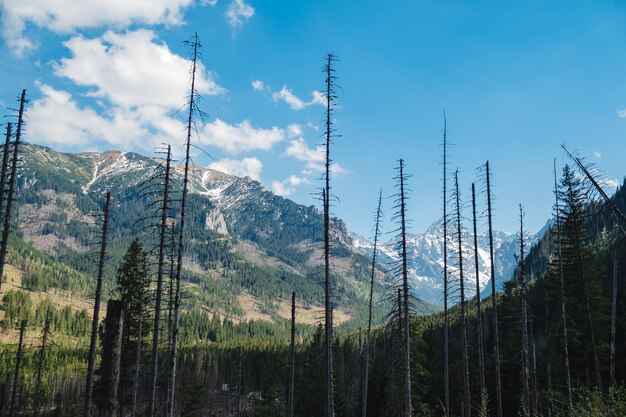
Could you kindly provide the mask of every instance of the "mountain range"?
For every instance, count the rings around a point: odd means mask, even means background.
[[[319,323],[323,298],[322,253],[323,216],[315,206],[304,206],[270,192],[262,184],[247,177],[242,178],[194,165],[191,174],[186,248],[184,262],[184,308],[231,317],[236,320],[261,319],[275,321],[285,318],[289,315],[288,301],[292,290],[297,291],[299,321]],[[92,292],[95,263],[89,255],[99,236],[99,217],[105,192],[111,191],[110,237],[104,295],[113,297],[115,269],[131,239],[141,235],[146,249],[154,249],[155,237],[146,208],[158,196],[145,192],[163,161],[134,153],[117,151],[78,153],[62,153],[46,147],[26,143],[22,149],[18,186],[18,210],[16,234],[24,245],[50,257],[50,261],[72,268],[81,279],[51,281],[47,278],[33,279],[28,270],[20,272],[29,278],[28,288],[16,281],[14,285],[38,294],[53,290],[65,294],[66,299],[88,300]],[[350,232],[341,219],[332,218],[332,227],[335,319],[338,323],[364,320],[370,272],[372,245],[370,241]],[[425,301],[423,311],[434,311],[441,302],[443,258],[440,220],[423,233],[410,235],[408,240],[411,286],[415,295]],[[398,257],[393,238],[380,246],[380,267],[377,272],[375,290],[377,318],[382,318],[388,308],[384,301],[389,288],[396,280],[390,272]],[[514,235],[496,231],[494,236],[496,279],[498,285],[510,277],[515,266],[516,239]],[[463,231],[464,250],[468,267],[464,268],[469,297],[475,293],[475,273],[471,235]],[[487,241],[482,234],[479,238],[479,263],[481,292],[489,282]],[[454,243],[449,242],[449,252],[452,277],[456,275]],[[180,192],[182,167],[174,168],[175,191]]]

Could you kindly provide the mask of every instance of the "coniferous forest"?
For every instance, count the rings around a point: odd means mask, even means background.
[[[540,237],[534,239],[526,228],[524,201],[514,214],[496,210],[498,176],[487,160],[470,175],[455,168],[458,161],[448,153],[448,119],[442,117],[441,156],[441,195],[425,196],[419,192],[419,161],[406,159],[400,148],[387,173],[396,182],[393,190],[372,190],[373,231],[371,253],[364,255],[350,246],[344,223],[333,215],[333,208],[343,203],[334,193],[334,146],[354,139],[342,136],[336,113],[344,93],[340,86],[342,62],[332,52],[324,57],[319,78],[324,101],[322,137],[324,158],[317,206],[305,207],[274,195],[250,179],[229,178],[230,206],[210,200],[200,167],[193,162],[195,130],[207,111],[196,86],[196,74],[202,63],[203,46],[197,33],[187,41],[190,83],[186,102],[180,111],[186,125],[179,142],[160,145],[151,158],[131,153],[105,153],[104,159],[124,158],[129,169],[120,178],[92,172],[95,154],[63,154],[38,145],[26,128],[29,101],[26,90],[21,91],[16,112],[6,119],[0,178],[0,312],[0,416],[166,417],[189,416],[387,417],[432,416],[626,416],[626,267],[626,189],[623,185],[614,193],[608,192],[600,165],[592,165],[568,148],[554,149],[555,162],[544,185],[553,188],[552,214]],[[425,302],[411,286],[409,229],[423,198],[437,200],[441,210],[438,246],[444,257],[439,271],[441,306]],[[510,216],[516,220],[514,270],[501,287],[497,286],[493,217]],[[391,233],[396,256],[391,264],[381,262],[382,232]],[[480,270],[479,249],[487,254],[490,267]],[[385,216],[396,226],[393,231],[382,231]],[[482,288],[481,273],[490,277],[487,289]],[[478,239],[489,241],[486,252],[479,248]]]

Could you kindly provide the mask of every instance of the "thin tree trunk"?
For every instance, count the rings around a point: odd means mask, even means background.
[[[617,304],[618,270],[618,258],[616,252],[613,255],[613,268],[612,291],[612,303],[611,326],[611,335],[610,358],[610,383],[614,386],[616,382],[615,377],[615,363],[616,341],[616,316]]]
[[[92,321],[92,325],[88,358],[88,364],[84,403],[83,417],[91,417],[92,404],[93,383],[95,364],[97,339],[99,324],[99,318],[101,297],[103,281],[105,259],[106,253],[110,203],[110,192],[107,192],[106,197],[102,230],[102,237],[99,258],[97,281],[95,296],[94,311]]]
[[[472,182],[472,202],[473,224],[474,261],[475,261],[476,288],[477,328],[477,346],[479,366],[479,374],[481,398],[481,405],[480,409],[483,410],[486,404],[482,403],[483,399],[483,395],[486,389],[485,380],[484,348],[483,327],[481,309],[480,269],[479,266],[478,243],[477,222],[476,200],[475,189],[475,184]]]
[[[161,212],[160,236],[157,275],[157,284],[155,302],[155,311],[152,346],[152,356],[149,407],[149,417],[154,417],[155,412],[156,394],[158,375],[160,326],[163,282],[165,258],[166,254],[166,242],[169,194],[171,154],[171,148],[168,144],[165,164],[165,173]]]
[[[237,400],[236,409],[236,417],[240,417],[241,413],[241,409],[242,379],[242,350],[239,346],[238,353],[238,360],[237,383],[237,389],[236,402]]]
[[[178,254],[176,277],[176,288],[174,304],[174,314],[172,326],[172,348],[170,353],[169,376],[169,388],[168,417],[174,417],[174,403],[176,374],[180,311],[181,286],[184,249],[184,237],[186,206],[189,182],[190,150],[193,127],[193,118],[196,104],[195,103],[196,96],[195,83],[198,56],[198,49],[200,45],[197,33],[196,33],[191,44],[193,50],[191,86],[190,93],[189,110],[187,124],[186,150],[184,174],[179,229]]]
[[[33,402],[34,417],[39,417],[40,413],[40,402],[41,386],[41,382],[43,367],[45,360],[46,351],[50,327],[50,310],[48,309],[46,313],[46,317],[42,337],[42,342],[40,346],[38,362],[36,376],[35,388]]]
[[[537,367],[536,348],[533,321],[532,317],[529,318],[530,330],[531,365],[532,387],[532,416],[538,416],[538,405],[539,401],[538,388]]]
[[[523,219],[524,215],[522,207],[520,203],[519,207],[520,213],[520,233],[519,237],[520,253],[518,271],[519,276],[518,283],[520,286],[521,311],[522,341],[521,370],[522,368],[522,391],[523,399],[522,410],[523,416],[528,416],[530,409],[529,371],[528,327],[528,320],[526,286],[524,252],[524,236]]]
[[[3,157],[1,170],[0,175],[0,216],[4,217],[3,216],[3,209],[5,189],[7,177],[7,173],[9,161],[10,147],[10,142],[12,135],[12,123],[8,121],[6,130],[5,143],[3,149]]]
[[[455,203],[457,235],[459,270],[460,306],[461,334],[461,340],[462,344],[461,348],[463,373],[463,402],[464,416],[471,417],[471,398],[469,378],[469,368],[467,347],[468,343],[467,334],[465,310],[465,296],[463,264],[462,232],[461,215],[461,209],[460,194],[458,180],[458,170],[454,173],[455,187]]]
[[[485,165],[486,173],[487,197],[488,226],[490,257],[490,274],[492,290],[492,304],[494,343],[495,375],[497,414],[498,417],[503,417],[502,406],[501,383],[500,359],[499,327],[498,322],[497,295],[495,278],[494,255],[493,233],[492,218],[492,203],[490,177],[489,162],[487,161]]]
[[[141,315],[136,332],[136,337],[135,356],[133,374],[132,399],[131,417],[135,417],[137,411],[138,393],[141,362],[141,356],[143,337],[143,318]],[[143,313],[145,306],[144,307],[145,291],[145,281],[144,284],[139,295],[139,303],[141,307],[141,312]],[[159,331],[158,328],[154,330],[158,335]]]
[[[401,241],[401,248],[403,305],[403,342],[404,354],[403,372],[404,376],[403,381],[404,386],[403,395],[403,417],[412,417],[411,388],[411,379],[410,338],[410,310],[409,299],[408,276],[407,254],[406,243],[406,201],[405,186],[404,161],[400,158],[399,165],[400,196],[400,203]]]
[[[565,285],[563,264],[562,261],[562,243],[560,219],[560,212],[558,194],[557,176],[556,169],[556,159],[553,160],[554,170],[554,182],[555,204],[556,215],[555,218],[557,231],[558,257],[558,263],[560,282],[561,310],[561,318],[563,325],[563,338],[564,360],[566,379],[568,409],[571,410],[573,406],[573,400],[571,380],[569,353],[567,317],[566,312]]]
[[[21,365],[23,354],[23,340],[27,322],[26,320],[22,320],[21,323],[19,340],[15,366],[10,406],[10,417],[17,417],[17,396],[19,377]]]
[[[11,174],[9,180],[8,194],[6,198],[6,208],[4,216],[4,222],[2,234],[2,239],[0,245],[0,287],[4,273],[4,269],[11,225],[11,220],[12,206],[14,199],[14,195],[17,178],[17,167],[22,130],[23,126],[24,112],[24,108],[26,100],[26,90],[24,89],[21,94],[20,103],[18,114],[18,122],[13,149],[13,158],[11,162]]]
[[[397,292],[398,323],[398,332],[397,337],[398,343],[398,347],[397,351],[400,357],[398,360],[398,367],[400,370],[400,387],[402,399],[400,403],[400,408],[401,410],[400,415],[404,417],[404,408],[402,402],[405,396],[404,392],[406,388],[404,383],[405,379],[404,367],[402,365],[404,361],[404,346],[403,348],[404,332],[403,330],[404,326],[403,310],[402,295],[402,289],[398,287]]]
[[[174,305],[175,281],[176,260],[175,229],[175,224],[172,225],[170,248],[170,262],[169,285],[168,316],[168,335],[167,358],[167,364],[171,363],[173,339],[173,315]],[[169,411],[169,398],[171,397],[170,392],[172,391],[172,387],[170,386],[171,380],[169,377],[169,370],[166,385],[166,408],[165,410],[166,416]]]
[[[382,213],[382,190],[380,190],[378,204],[375,217],[375,227],[373,253],[371,274],[369,299],[368,324],[365,341],[363,367],[362,389],[361,416],[363,417],[367,417],[367,401],[368,395],[369,373],[370,344],[371,342],[372,317],[373,297],[374,283],[376,268],[376,261],[378,240],[380,233],[380,224]]]
[[[118,395],[121,366],[121,356],[124,319],[124,308],[121,300],[109,300],[107,303],[107,312],[105,322],[105,335],[103,343],[101,379],[102,391],[100,406],[100,417],[116,417],[119,406],[118,402],[119,398],[119,393]]]
[[[296,292],[292,292],[291,315],[291,336],[290,341],[289,370],[289,379],[288,402],[288,417],[294,417],[294,398],[295,376],[295,348],[296,326],[296,321],[295,323],[296,315]]]
[[[449,376],[449,333],[448,288],[447,242],[447,120],[444,111],[443,151],[443,258],[444,264],[443,273],[444,295],[443,293],[444,311],[444,336],[443,334],[444,344],[443,348],[444,356],[444,391],[445,415],[449,417],[450,409]]]
[[[169,291],[168,310],[168,345],[167,349],[168,355],[168,362],[171,350],[172,338],[172,329],[174,296],[175,280],[175,255],[176,251],[175,240],[175,226],[173,223],[172,226],[170,248],[170,263],[169,284],[168,293]]]
[[[334,388],[333,365],[333,332],[332,309],[332,297],[330,267],[330,175],[331,168],[330,147],[332,137],[332,118],[334,91],[334,71],[332,66],[334,58],[332,54],[328,54],[325,67],[326,75],[326,122],[325,145],[325,185],[323,194],[324,212],[324,257],[325,279],[325,334],[326,374],[326,395],[325,399],[326,405],[326,417],[334,417]]]

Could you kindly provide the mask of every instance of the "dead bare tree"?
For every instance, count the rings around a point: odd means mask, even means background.
[[[502,408],[500,357],[499,326],[498,321],[497,295],[495,277],[494,256],[492,206],[491,180],[491,176],[489,168],[489,160],[485,165],[485,175],[487,195],[488,232],[489,238],[490,262],[490,275],[492,290],[492,304],[494,348],[495,372],[496,398],[497,408],[497,417],[503,417]]]
[[[561,219],[558,191],[556,164],[556,159],[553,160],[554,178],[555,212],[556,234],[558,253],[559,285],[561,302],[561,316],[563,331],[563,338],[564,360],[567,394],[568,409],[571,410],[573,405],[573,400],[571,379],[569,353],[568,336],[568,328],[566,311],[565,288],[564,271],[562,257],[563,259],[561,228],[560,217]]]
[[[476,283],[476,305],[477,311],[476,315],[477,321],[476,325],[477,331],[477,348],[479,367],[479,375],[481,399],[480,409],[483,410],[487,406],[483,402],[486,392],[485,375],[484,352],[483,325],[482,321],[481,302],[480,275],[478,248],[477,217],[475,185],[473,182],[471,189],[472,193],[473,232],[474,255]]]
[[[97,282],[96,287],[94,308],[88,357],[88,364],[83,413],[83,417],[90,417],[92,408],[93,381],[94,375],[96,351],[97,339],[99,324],[99,317],[104,271],[106,253],[110,203],[110,192],[107,192],[105,202],[101,241],[98,268]]]
[[[525,249],[524,212],[521,203],[519,206],[520,230],[518,238],[519,243],[518,272],[518,283],[520,290],[521,314],[521,331],[522,335],[521,358],[522,394],[523,403],[522,404],[522,416],[528,416],[530,409],[530,396],[529,381],[530,377],[529,368],[529,350],[528,327],[528,315],[527,292],[527,286],[525,274]]]
[[[11,122],[7,122],[6,131],[5,142],[3,148],[3,154],[2,165],[0,175],[0,216],[2,215],[2,211],[4,202],[4,198],[7,172],[8,168],[10,151],[10,142],[13,134],[12,129],[13,124]]]
[[[575,163],[584,176],[586,180],[608,206],[615,217],[617,225],[622,233],[622,236],[626,238],[626,232],[624,229],[624,224],[626,224],[626,216],[619,209],[610,197],[606,193],[601,186],[599,180],[595,178],[600,175],[598,175],[597,171],[595,177],[590,166],[584,164],[584,161],[570,153],[562,144],[562,148],[566,153]]]
[[[539,416],[538,410],[539,404],[538,382],[537,373],[537,363],[536,348],[535,337],[532,314],[529,314],[530,340],[530,359],[532,386],[532,392],[531,411],[533,416]]]
[[[200,58],[200,51],[201,45],[197,33],[195,33],[192,39],[185,43],[191,48],[192,65],[191,72],[191,81],[188,116],[186,129],[185,156],[184,175],[182,189],[182,197],[180,210],[179,233],[177,257],[176,278],[176,288],[174,298],[174,307],[172,329],[172,343],[170,355],[168,382],[170,389],[168,393],[168,408],[167,417],[174,417],[174,405],[178,342],[180,314],[182,270],[184,250],[184,240],[186,207],[189,184],[190,152],[192,134],[194,130],[194,116],[198,114],[202,117],[202,114],[197,107],[196,100],[198,96],[195,86],[197,65]]]
[[[289,378],[288,401],[288,417],[294,417],[294,399],[295,377],[295,348],[296,326],[296,295],[295,291],[292,292],[291,315],[291,331],[290,344],[289,367]]]
[[[464,411],[464,416],[471,417],[471,398],[469,376],[469,365],[467,347],[468,343],[467,334],[465,303],[464,273],[463,262],[462,230],[461,213],[461,205],[458,175],[458,168],[454,174],[454,214],[456,218],[456,234],[458,249],[459,283],[460,299],[460,313],[461,335],[461,343],[463,392],[463,403],[462,407]]]
[[[137,325],[136,333],[135,335],[136,339],[135,354],[133,372],[132,398],[131,413],[131,417],[135,417],[137,410],[138,394],[140,378],[141,356],[143,341],[143,317],[140,316]],[[139,297],[139,303],[142,313],[145,311],[145,289],[147,282],[144,281],[141,287]],[[155,333],[159,333],[159,329],[157,328]]]
[[[10,407],[10,417],[17,417],[17,397],[18,385],[24,346],[23,345],[24,339],[24,335],[26,328],[27,324],[27,320],[22,320],[20,327],[20,333],[14,371],[13,385],[12,387]]]
[[[37,369],[35,379],[35,387],[33,399],[33,405],[34,417],[39,417],[40,413],[40,402],[42,375],[43,368],[46,356],[46,350],[48,345],[48,341],[50,329],[50,310],[48,309],[46,313],[46,316],[42,333],[42,339],[39,351]]]
[[[380,229],[380,223],[382,219],[382,190],[380,190],[378,204],[375,214],[375,221],[374,238],[370,287],[369,301],[368,324],[365,342],[363,363],[362,386],[362,392],[361,413],[362,417],[366,417],[367,413],[367,404],[369,377],[369,369],[370,347],[371,340],[372,318],[373,297],[375,273],[376,273],[376,261],[378,241],[381,232]]]
[[[99,413],[100,417],[116,417],[119,406],[119,398],[118,393],[120,376],[122,343],[124,320],[124,307],[122,301],[110,299],[107,303],[107,311],[105,321],[105,333],[103,342],[102,357],[101,379],[102,391],[100,402]]]
[[[611,325],[611,334],[610,357],[610,382],[613,386],[616,383],[615,378],[615,363],[616,341],[616,321],[617,299],[618,275],[618,270],[619,262],[617,254],[614,251],[613,258],[612,290],[612,302]]]
[[[444,264],[443,271],[443,282],[444,288],[443,292],[444,314],[444,333],[443,337],[444,367],[444,392],[445,416],[449,416],[450,405],[449,384],[449,320],[448,301],[449,295],[448,282],[447,245],[448,241],[447,237],[447,226],[448,222],[447,213],[447,127],[447,120],[444,110],[443,150],[443,191],[442,195],[443,201],[443,260]]]
[[[410,306],[408,280],[408,266],[406,240],[407,226],[408,222],[406,217],[407,207],[407,193],[406,182],[409,176],[404,171],[404,159],[399,159],[398,175],[395,177],[399,191],[396,195],[396,203],[394,208],[397,212],[392,219],[399,222],[398,251],[400,255],[400,262],[397,269],[398,274],[401,280],[399,285],[402,292],[402,326],[403,330],[402,347],[403,360],[402,367],[403,382],[402,403],[402,417],[412,417],[411,386],[411,365],[410,342]]]
[[[333,365],[333,331],[332,308],[332,288],[330,266],[330,201],[331,191],[330,182],[331,166],[330,147],[333,137],[335,137],[332,117],[334,112],[334,102],[336,98],[335,89],[336,76],[334,74],[335,70],[333,66],[336,58],[332,53],[328,53],[326,59],[326,63],[323,68],[326,75],[325,83],[326,85],[325,97],[326,101],[325,142],[325,164],[323,201],[324,209],[324,264],[325,286],[325,326],[326,386],[325,407],[326,417],[334,417],[334,388]]]
[[[17,166],[19,158],[19,150],[24,123],[24,117],[25,105],[27,101],[26,96],[26,90],[24,89],[21,94],[18,112],[18,122],[15,134],[15,139],[13,143],[13,154],[11,162],[11,169],[9,178],[8,191],[6,198],[6,207],[4,215],[4,220],[2,234],[2,239],[0,245],[0,287],[4,274],[4,270],[10,230],[11,230],[11,221],[12,207],[14,200],[14,196],[17,179]]]
[[[170,177],[171,157],[171,148],[168,144],[165,161],[163,189],[161,213],[161,221],[159,235],[159,248],[157,272],[157,285],[155,297],[155,310],[152,345],[152,355],[150,389],[149,404],[148,409],[149,413],[149,417],[154,417],[155,411],[156,394],[158,375],[160,326],[163,284],[164,271],[165,265],[166,247],[167,225],[169,206]]]

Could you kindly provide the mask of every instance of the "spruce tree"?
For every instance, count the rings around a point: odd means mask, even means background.
[[[146,293],[149,287],[149,272],[147,255],[138,239],[134,239],[129,246],[117,270],[116,277],[116,290],[124,308],[122,368],[123,385],[132,384],[131,405],[131,416],[135,415],[136,411],[141,355],[144,330],[147,326]]]

